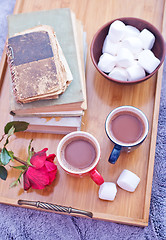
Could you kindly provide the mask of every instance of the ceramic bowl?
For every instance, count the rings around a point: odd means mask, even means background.
[[[146,80],[150,78],[158,71],[162,64],[164,60],[165,56],[165,43],[163,38],[159,30],[154,26],[150,23],[144,20],[138,18],[124,17],[125,18],[121,18],[115,19],[107,23],[100,28],[96,33],[93,38],[90,49],[90,53],[92,61],[94,65],[101,75],[105,77],[107,79],[115,82],[128,84],[141,82]],[[147,29],[153,33],[155,37],[155,42],[153,47],[151,50],[154,54],[160,61],[160,63],[156,69],[150,74],[145,74],[147,75],[143,78],[133,81],[125,81],[125,82],[120,80],[114,79],[110,77],[99,69],[97,64],[102,53],[102,48],[105,38],[108,33],[109,28],[110,26],[115,20],[119,20],[123,22],[126,25],[130,25],[135,27],[141,31],[146,28]]]

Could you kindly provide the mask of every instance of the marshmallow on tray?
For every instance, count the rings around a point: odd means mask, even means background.
[[[141,40],[143,44],[143,48],[146,49],[147,49],[151,50],[153,46],[155,41],[155,37],[149,30],[145,29],[143,29],[140,34],[139,37]]]
[[[100,184],[99,193],[99,198],[103,200],[107,200],[112,201],[114,200],[117,192],[116,184],[111,182],[104,182],[101,186]]]
[[[112,55],[116,55],[117,53],[118,47],[119,49],[120,42],[116,43],[112,42],[111,39],[110,35],[107,35],[105,39],[103,44],[102,53],[108,53]]]
[[[127,81],[128,79],[128,75],[126,69],[119,67],[115,67],[109,74],[109,75],[111,78],[123,81]]]
[[[122,48],[119,49],[117,55],[117,60],[116,58],[117,62],[116,65],[120,67],[122,67],[126,68],[132,65],[134,61],[134,57],[130,50],[127,48],[122,47]]]
[[[106,53],[103,53],[100,57],[99,59],[98,66],[100,70],[106,73],[107,73],[111,72],[114,67],[116,62],[115,57],[110,54]]]
[[[129,67],[126,69],[128,76],[128,80],[130,81],[134,81],[145,77],[146,76],[145,71],[142,67],[137,64],[133,64],[133,65]]]
[[[150,74],[151,73],[157,68],[160,63],[160,60],[157,58],[155,56],[151,50],[144,50],[139,54],[138,59],[138,63],[144,68],[146,72]]]
[[[110,26],[108,34],[109,34],[112,42],[116,42],[121,40],[123,37],[125,33],[125,27],[126,27],[124,23],[122,21],[118,20],[117,20],[113,22]]]
[[[140,179],[137,175],[130,171],[126,169],[124,170],[123,170],[119,177],[117,181],[118,186],[125,190],[130,192],[134,192],[138,185],[140,181]]]

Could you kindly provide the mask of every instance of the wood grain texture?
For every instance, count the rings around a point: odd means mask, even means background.
[[[62,7],[70,7],[75,13],[77,18],[83,22],[84,29],[87,33],[88,50],[86,76],[88,104],[88,108],[83,119],[82,130],[89,132],[95,136],[99,142],[101,147],[101,159],[97,168],[106,181],[116,182],[122,170],[127,169],[135,173],[141,178],[141,182],[134,193],[127,192],[119,188],[114,202],[103,201],[98,198],[98,192],[99,188],[88,176],[80,179],[68,175],[61,170],[58,164],[58,174],[56,179],[52,185],[42,190],[30,190],[26,192],[23,191],[22,185],[15,188],[9,189],[9,186],[19,174],[16,169],[12,169],[8,166],[9,174],[7,181],[0,182],[0,202],[13,205],[17,205],[17,199],[23,199],[41,201],[53,203],[91,211],[95,219],[101,219],[128,224],[143,226],[147,226],[148,222],[149,211],[155,152],[156,139],[162,77],[162,67],[158,74],[145,82],[128,86],[123,85],[111,82],[105,79],[95,69],[90,58],[89,49],[92,38],[96,31],[106,22],[119,17],[136,17],[144,19],[150,22],[160,30],[164,29],[165,23],[164,8],[165,10],[165,0],[145,0],[141,1],[119,0],[115,1],[107,0],[103,1],[99,0],[86,0],[82,1],[74,0],[58,0],[54,1],[50,0],[34,0],[24,1],[20,1],[21,8],[18,8],[18,12],[27,12],[51,9]],[[139,108],[145,113],[149,121],[149,131],[148,136],[144,143],[136,150],[128,154],[122,153],[117,163],[114,165],[108,164],[108,157],[113,146],[105,134],[105,119],[111,110],[122,105],[131,105]],[[15,155],[23,159],[27,158],[27,147],[31,138],[34,138],[33,145],[36,151],[40,150],[45,147],[48,147],[48,153],[56,153],[56,148],[62,136],[58,135],[28,133],[17,133],[13,138],[9,148],[15,152]],[[8,109],[4,106],[4,102],[8,105],[8,98],[9,76],[4,64],[2,68],[4,80],[0,97],[0,109],[1,113],[0,136],[3,132],[3,126],[9,119]]]

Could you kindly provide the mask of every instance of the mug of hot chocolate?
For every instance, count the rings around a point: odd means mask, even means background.
[[[113,164],[116,162],[119,156],[121,151],[125,151],[129,152],[139,146],[145,139],[148,133],[148,122],[147,118],[143,112],[139,109],[135,107],[131,106],[123,106],[115,108],[113,111],[112,110],[109,114],[106,119],[105,124],[105,130],[108,137],[114,144],[114,147],[111,153],[108,161]]]
[[[83,176],[87,174],[89,174],[92,179],[96,184],[100,185],[104,182],[103,178],[97,170],[96,167],[100,159],[100,146],[97,140],[94,136],[87,132],[81,131],[77,131],[70,133],[63,137],[59,143],[57,149],[57,159],[59,163],[59,164],[62,168],[64,170],[68,173],[74,176]]]

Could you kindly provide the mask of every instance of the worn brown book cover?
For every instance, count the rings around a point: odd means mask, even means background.
[[[58,42],[55,34],[52,28],[53,27],[42,25],[24,31],[19,33],[8,39],[7,50],[8,57],[11,70],[12,78],[12,88],[17,102],[25,103],[30,102],[37,100],[44,99],[57,98],[59,94],[63,93],[72,80],[72,75],[67,73],[71,70],[69,70],[69,66],[66,70],[67,61],[64,58],[63,53]]]

